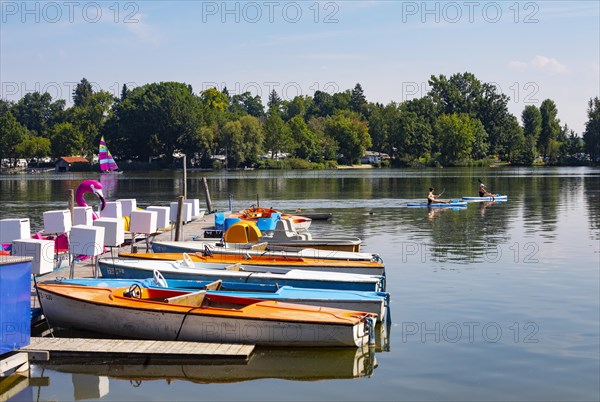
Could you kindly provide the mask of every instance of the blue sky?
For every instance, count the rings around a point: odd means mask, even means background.
[[[273,88],[286,100],[298,94],[312,95],[316,89],[334,92],[352,88],[359,81],[368,100],[386,103],[420,97],[428,91],[427,81],[431,75],[472,72],[482,81],[496,83],[501,91],[510,97],[509,110],[518,117],[527,104],[539,105],[548,97],[556,102],[561,123],[566,123],[579,134],[583,133],[588,99],[600,95],[600,1],[444,1],[440,2],[396,1],[71,1],[29,2],[0,0],[0,78],[2,99],[16,100],[32,90],[44,90],[71,103],[70,94],[74,85],[85,77],[97,88],[117,94],[124,83],[133,86],[162,81],[177,81],[191,84],[196,92],[216,85],[220,90],[225,85],[232,94],[248,90],[265,98]]]

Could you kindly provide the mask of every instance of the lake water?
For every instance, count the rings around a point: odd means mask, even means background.
[[[235,210],[257,203],[287,211],[301,210],[334,213],[333,221],[312,223],[313,235],[345,235],[363,238],[363,251],[378,252],[386,263],[389,291],[392,296],[392,326],[382,329],[376,352],[348,350],[259,350],[247,366],[233,365],[203,366],[183,364],[164,366],[132,364],[128,361],[93,365],[33,366],[33,376],[49,377],[49,385],[28,387],[18,397],[39,400],[97,399],[110,400],[250,400],[265,401],[332,400],[600,400],[600,168],[499,169],[437,169],[310,171],[252,171],[221,173],[188,172],[188,197],[205,200],[199,178],[207,176],[214,207],[226,211],[231,193]],[[0,176],[0,218],[30,217],[34,229],[41,229],[43,211],[66,208],[67,191],[88,178],[99,179],[97,174]],[[106,199],[136,198],[140,206],[165,205],[182,192],[181,174],[169,172],[127,173],[104,183]],[[507,203],[474,203],[461,210],[406,209],[406,202],[424,199],[430,186],[450,198],[476,194],[480,177],[491,191],[510,195]]]

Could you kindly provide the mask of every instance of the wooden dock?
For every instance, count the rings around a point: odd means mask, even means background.
[[[172,341],[132,340],[107,339],[69,338],[32,337],[29,345],[20,349],[20,351],[29,353],[30,360],[48,360],[48,358],[72,357],[101,358],[124,358],[143,359],[152,358],[156,359],[199,360],[219,360],[247,362],[254,350],[255,346],[251,345]]]
[[[39,336],[52,333],[52,329],[47,327],[42,315],[31,325],[38,337],[32,335],[30,345],[19,350],[29,354],[29,360],[45,360],[57,358],[104,358],[113,359],[128,358],[171,360],[201,360],[213,363],[226,362],[237,362],[241,364],[247,363],[254,350],[255,345],[227,344],[172,341],[132,340],[108,339],[44,337]],[[214,215],[206,215],[196,218],[182,226],[182,240],[192,240],[196,237],[202,237],[204,230],[211,229],[214,225]],[[146,252],[146,239],[136,239],[135,243],[122,246],[106,252],[99,257],[106,257],[117,256],[120,251],[128,253],[135,249],[140,253]],[[96,272],[93,265],[93,259],[74,263],[74,278],[92,278]],[[37,283],[61,278],[68,277],[69,269],[64,266],[37,278]],[[172,233],[166,230],[149,236],[149,242],[155,239],[170,240]],[[39,301],[32,282],[31,303],[32,308],[39,307]]]

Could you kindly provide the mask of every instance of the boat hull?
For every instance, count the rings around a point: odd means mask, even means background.
[[[211,268],[224,268],[233,264],[240,263],[249,267],[260,267],[262,271],[266,272],[279,270],[282,268],[295,268],[310,271],[352,273],[356,274],[379,275],[384,275],[385,265],[381,262],[369,261],[316,260],[310,259],[301,259],[265,257],[257,256],[248,259],[240,255],[228,255],[224,254],[209,256],[205,256],[199,253],[188,254],[192,262],[199,263],[202,267]],[[184,259],[183,253],[149,253],[141,254],[121,253],[118,257],[128,259],[137,259],[157,261],[179,261]]]
[[[265,240],[269,245],[273,245],[286,247],[303,248],[308,248],[320,250],[345,251],[346,252],[360,252],[360,243],[356,244],[356,243],[347,242],[343,243],[342,242],[336,243],[328,243],[325,241],[313,241],[309,240],[289,241],[274,241],[267,239],[263,238],[260,240]]]
[[[193,307],[186,311],[176,311],[148,309],[133,302],[131,306],[118,306],[66,296],[39,286],[38,291],[43,302],[45,314],[51,325],[69,328],[75,328],[135,339],[171,340],[205,342],[256,344],[263,346],[286,347],[292,346],[311,347],[361,346],[368,343],[368,329],[364,322],[349,324],[269,320],[198,314],[192,313]]]
[[[377,315],[380,322],[384,321],[387,317],[387,311],[389,307],[389,294],[384,292],[339,291],[324,289],[306,289],[290,287],[260,286],[238,283],[223,283],[221,288],[217,291],[207,290],[207,295],[220,294],[238,297],[253,298],[263,300],[272,300],[281,302],[368,312]],[[85,286],[118,288],[119,287],[128,287],[136,283],[143,287],[165,289],[159,286],[151,279],[138,280],[132,279],[100,279],[82,278],[80,279],[65,279],[56,283]],[[191,292],[204,289],[210,282],[206,281],[183,281],[171,280],[166,282],[169,289],[185,290]]]
[[[195,267],[189,268],[175,262],[134,260],[129,261],[125,260],[99,259],[98,264],[103,277],[110,278],[143,279],[152,277],[154,270],[158,270],[166,279],[200,280],[209,281],[223,280],[225,282],[262,283],[280,286],[288,286],[304,288],[320,289],[355,290],[362,291],[385,291],[385,280],[384,276],[307,271],[294,269],[280,269],[280,272],[269,272],[247,271],[242,267],[240,271],[215,269],[207,269]]]
[[[223,246],[213,242],[193,241],[176,242],[174,241],[156,241],[152,243],[152,250],[157,253],[181,253],[185,252],[189,253],[204,252],[208,248],[212,254],[226,254],[244,256],[265,256],[289,258],[310,258],[318,260],[357,260],[376,261],[381,259],[377,254],[361,252],[352,252],[332,250],[322,250],[311,248],[286,247],[282,246],[262,244],[240,244],[240,245],[229,243]],[[258,247],[262,245],[262,249]],[[267,247],[266,251],[263,247]]]
[[[456,201],[458,202],[446,203],[433,203],[429,204],[425,203],[409,203],[408,202],[407,207],[414,208],[462,208],[467,207],[467,203],[466,202]]]
[[[493,197],[462,197],[463,202],[464,201],[471,202],[476,202],[497,201],[507,201],[509,196],[497,194],[499,195],[497,195]]]

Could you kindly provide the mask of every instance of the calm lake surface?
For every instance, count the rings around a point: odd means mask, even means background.
[[[127,361],[93,365],[33,366],[33,377],[49,377],[49,385],[28,387],[18,397],[27,400],[76,400],[100,398],[104,401],[143,400],[254,400],[258,401],[339,400],[519,400],[600,400],[600,168],[506,168],[500,169],[432,169],[390,170],[200,172],[188,172],[188,197],[205,200],[199,178],[206,175],[215,209],[227,211],[229,195],[233,196],[233,210],[243,209],[257,203],[286,211],[301,210],[334,213],[333,221],[312,223],[312,235],[345,235],[363,238],[363,251],[378,252],[386,262],[388,290],[392,296],[392,325],[380,330],[376,352],[348,350],[258,350],[248,365],[199,366],[182,363],[165,366],[133,364]],[[66,208],[67,189],[74,188],[84,179],[99,179],[100,174],[0,175],[0,218],[31,218],[32,229],[42,229],[42,211]],[[166,205],[182,192],[181,174],[169,172],[127,173],[103,182],[107,199],[136,198],[139,206]],[[472,203],[464,210],[434,210],[406,208],[406,202],[424,199],[430,185],[450,199],[477,194],[477,178],[481,178],[491,191],[509,195],[508,203]]]

